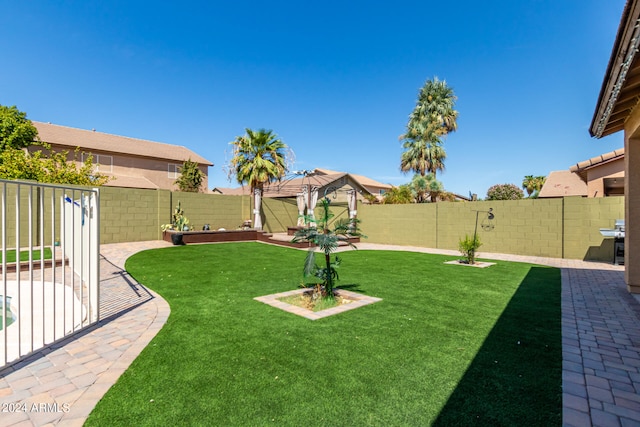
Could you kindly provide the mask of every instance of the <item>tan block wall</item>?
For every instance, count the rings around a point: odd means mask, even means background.
[[[476,220],[476,210],[483,211],[478,214],[478,235],[482,243],[480,252],[507,253],[521,255],[611,261],[613,254],[613,239],[604,239],[598,229],[613,227],[615,219],[624,218],[624,200],[618,197],[591,199],[576,197],[562,199],[528,199],[516,201],[494,201],[467,203],[450,203],[399,205],[359,205],[358,212],[363,231],[368,237],[367,242],[417,246],[457,250],[459,241],[466,234],[473,236]],[[494,229],[490,231],[483,230],[482,226],[489,208],[493,208],[494,218]]]
[[[155,190],[129,189],[110,187],[100,187],[100,236],[101,243],[110,243],[134,241],[155,240],[160,238],[160,225],[158,213],[158,201],[160,192]]]
[[[380,205],[370,205],[358,204],[358,217],[361,221],[360,227],[367,237],[366,242],[429,247],[437,247],[436,224],[437,204]]]
[[[263,229],[268,232],[274,233],[279,232],[286,232],[288,227],[295,226],[297,223],[298,214],[296,200],[294,199],[268,198],[264,198],[262,201],[262,211]]]
[[[250,200],[249,196],[227,196],[215,194],[176,192],[171,193],[171,205],[164,215],[167,217],[167,223],[171,222],[171,216],[179,201],[186,217],[190,220],[190,225],[196,230],[201,230],[205,224],[209,224],[212,230],[216,230],[222,228],[229,230],[234,230],[242,226],[244,220],[249,218],[249,206]]]
[[[367,242],[458,250],[458,241],[466,234],[473,235],[476,219],[476,211],[481,211],[478,216],[478,234],[482,243],[481,252],[507,253],[523,255],[607,261],[611,263],[613,256],[613,239],[606,239],[599,233],[599,228],[611,228],[615,220],[625,218],[624,198],[619,197],[597,198],[568,197],[563,199],[528,199],[516,201],[501,201],[462,203],[447,202],[432,204],[386,205],[358,205],[358,213],[363,233],[368,236]],[[148,190],[102,187],[100,191],[101,243],[153,240],[161,239],[160,225],[171,221],[171,215],[179,200],[191,225],[198,231],[207,223],[213,229],[238,229],[245,219],[251,218],[251,202],[249,196],[229,196],[213,194],[171,192],[167,190]],[[297,207],[294,199],[263,199],[263,210],[264,231],[281,232],[297,223]],[[15,188],[8,186],[6,196],[7,201],[6,236],[9,246],[15,246]],[[28,189],[24,186],[20,196],[21,245],[28,245]],[[44,215],[47,220],[44,235],[46,244],[51,244],[51,190],[44,190]],[[331,208],[335,219],[349,216],[346,203],[333,202]],[[493,230],[487,231],[482,228],[489,207],[494,213]],[[59,233],[60,210],[58,192],[56,206],[55,233]],[[34,218],[38,215],[38,195],[34,189],[32,199]],[[39,244],[39,230],[33,230],[32,241],[34,245]]]
[[[571,259],[585,259],[611,261],[613,257],[613,239],[604,239],[598,229],[603,228],[613,228],[615,219],[624,219],[624,199],[620,197],[594,198],[566,197],[564,201],[564,257]]]

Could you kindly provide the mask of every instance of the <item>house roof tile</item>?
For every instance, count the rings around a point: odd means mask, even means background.
[[[569,170],[572,172],[578,173],[586,169],[593,167],[598,166],[611,161],[617,160],[624,157],[624,147],[616,150],[597,156],[585,161],[583,161],[571,166]]]

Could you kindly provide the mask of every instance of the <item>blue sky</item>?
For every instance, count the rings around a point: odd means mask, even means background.
[[[397,136],[403,133],[421,85],[434,76],[447,81],[457,95],[458,131],[446,137],[446,171],[438,176],[447,190],[466,195],[471,191],[484,198],[490,185],[505,183],[521,184],[524,175],[543,175],[623,146],[622,133],[598,140],[590,138],[588,131],[625,0],[496,0],[488,2],[397,1],[243,2],[50,1],[5,1],[0,7],[0,105],[16,105],[33,120],[186,146],[216,164],[209,171],[209,187],[232,187],[223,169],[229,157],[229,142],[249,128],[271,128],[295,153],[294,169],[326,168],[361,174],[396,186],[412,179],[398,170],[402,148]]]

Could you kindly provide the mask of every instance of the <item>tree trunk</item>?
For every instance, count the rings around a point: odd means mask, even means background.
[[[330,254],[325,253],[326,269],[326,290],[327,294],[331,299],[333,296],[333,283],[330,258]]]

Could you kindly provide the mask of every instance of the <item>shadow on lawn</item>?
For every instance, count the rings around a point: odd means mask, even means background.
[[[336,289],[342,289],[363,294],[367,294],[367,292],[361,288],[359,284],[341,284],[337,286],[336,285]]]
[[[561,425],[562,411],[561,371],[562,365],[561,334],[561,286],[560,269],[532,266],[471,363],[434,423],[435,426],[467,425],[489,425],[493,426],[514,425],[543,426]]]

